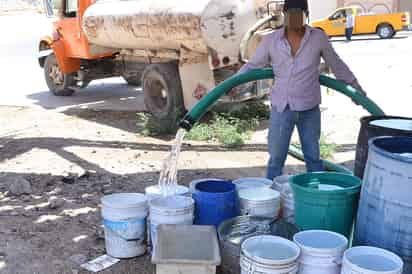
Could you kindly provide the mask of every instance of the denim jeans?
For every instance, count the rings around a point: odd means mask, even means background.
[[[314,108],[306,111],[291,111],[288,106],[284,112],[277,112],[276,110],[272,109],[270,120],[268,143],[268,149],[270,156],[267,169],[267,178],[272,180],[273,178],[281,175],[287,155],[291,137],[296,124],[298,131],[306,165],[308,172],[323,171],[324,169],[322,160],[320,158],[320,150],[319,143],[321,131],[321,118],[319,106]]]
[[[345,34],[347,41],[350,41],[353,33],[353,28],[346,28],[345,30]]]

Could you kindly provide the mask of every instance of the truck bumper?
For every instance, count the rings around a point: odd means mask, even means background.
[[[52,49],[48,49],[46,50],[41,50],[38,54],[38,60],[40,67],[44,68],[44,62],[46,57],[54,52],[53,51]]]
[[[412,31],[412,24],[404,26],[402,30],[405,31]]]

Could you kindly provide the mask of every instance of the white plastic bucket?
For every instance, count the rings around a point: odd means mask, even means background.
[[[151,185],[153,186],[146,187],[145,190],[146,197],[147,197],[149,202],[154,199],[161,198],[163,197],[161,190],[159,186],[160,185]],[[185,186],[179,185],[177,185],[176,188],[176,195],[186,196],[190,196],[189,188]]]
[[[194,201],[192,198],[183,196],[172,196],[156,199],[151,201],[150,206],[150,230],[152,245],[154,250],[156,244],[157,225],[161,224],[186,224],[190,225],[193,224],[194,216]]]
[[[233,182],[236,186],[236,188],[238,191],[242,189],[253,188],[268,187],[269,189],[272,185],[274,183],[270,180],[266,178],[256,177],[248,177],[244,178],[241,178],[233,181]]]
[[[259,216],[271,218],[275,218],[278,217],[280,209],[280,193],[276,191],[269,188],[263,187],[258,188],[249,188],[241,189],[238,191],[240,202],[241,214],[244,215]]]
[[[273,184],[272,188],[277,191],[280,192],[281,196],[281,216],[286,220],[291,223],[294,223],[294,199],[292,190],[289,183],[289,179],[291,178],[291,175],[283,175],[274,178]]]
[[[300,232],[294,235],[293,240],[301,248],[301,253],[299,259],[299,274],[340,274],[341,270],[342,259],[344,252],[347,248],[348,244],[348,240],[342,235],[334,232],[323,230],[309,230]]]
[[[263,274],[296,274],[298,271],[298,264],[297,260],[300,254],[300,249],[295,243],[283,238],[275,236],[263,235],[265,236],[256,236],[246,239],[241,246],[241,259],[240,257],[241,274],[252,274],[256,273]]]
[[[386,250],[374,247],[358,246],[359,247],[354,247],[345,251],[343,259],[342,274],[402,274],[403,268],[403,262],[401,258],[395,254]]]
[[[102,206],[102,213],[105,235],[105,242],[107,254],[116,258],[129,258],[142,255],[146,252],[145,237],[146,218],[148,213],[148,208],[147,199],[144,194],[134,193],[121,193],[104,196],[101,200]]]

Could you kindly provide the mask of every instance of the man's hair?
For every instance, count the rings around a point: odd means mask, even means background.
[[[283,11],[286,12],[290,9],[299,9],[303,10],[306,14],[308,17],[309,13],[308,2],[307,0],[286,0],[284,4]]]

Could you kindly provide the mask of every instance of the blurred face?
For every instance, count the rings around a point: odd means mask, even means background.
[[[303,10],[299,9],[290,9],[285,12],[285,25],[288,29],[293,30],[301,30],[302,28],[306,23],[306,16]]]

